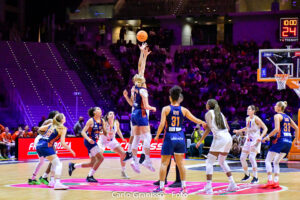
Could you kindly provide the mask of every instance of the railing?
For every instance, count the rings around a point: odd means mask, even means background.
[[[25,123],[31,127],[35,126],[34,125],[33,121],[29,115],[24,104],[20,95],[16,88],[10,91],[10,102],[14,105],[15,105],[16,110],[22,113],[21,117],[22,116],[23,116]]]
[[[74,125],[75,124],[73,120],[71,115],[70,114],[68,110],[63,102],[62,98],[60,97],[58,93],[57,92],[54,98],[55,99],[53,99],[56,104],[56,106],[60,109],[58,110],[62,110],[65,115],[66,113],[66,115],[68,118],[68,120],[66,120],[67,127],[72,128]]]

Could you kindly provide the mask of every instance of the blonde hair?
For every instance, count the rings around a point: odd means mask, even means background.
[[[144,77],[138,74],[136,74],[133,78],[133,80],[134,84],[138,86],[138,87],[142,87],[143,83],[144,85],[146,81]]]
[[[63,113],[59,113],[55,115],[53,119],[53,125],[55,129],[62,129],[67,128],[63,125],[62,121],[63,117],[64,119],[65,117]]]
[[[283,112],[286,108],[288,104],[287,105],[287,101],[279,101],[278,103],[277,101],[277,106],[281,108],[281,109]]]

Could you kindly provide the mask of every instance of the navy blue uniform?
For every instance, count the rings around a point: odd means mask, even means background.
[[[140,87],[135,86],[134,97],[134,105],[133,103],[134,108],[131,117],[132,125],[135,126],[148,126],[149,124],[149,122],[146,110],[144,107],[141,94],[140,95],[140,90],[143,89],[147,90],[146,88]]]
[[[55,129],[53,129],[52,125],[50,125],[45,133],[42,138],[41,138],[37,144],[36,148],[37,154],[38,152],[39,157],[45,157],[56,154],[56,153],[53,147],[54,143],[60,139],[60,135],[59,135],[57,130]]]
[[[182,112],[181,110],[181,106],[174,106],[170,105],[170,113],[167,115],[166,120],[166,132],[161,152],[161,155],[172,155],[175,153],[185,153],[186,151],[186,146],[184,133],[182,130],[182,125],[184,117]]]
[[[92,139],[94,142],[94,144],[90,144],[85,138],[84,140],[84,144],[87,149],[88,149],[88,153],[90,154],[90,150],[96,146],[98,146],[97,143],[97,139],[99,139],[99,135],[101,130],[102,130],[102,121],[100,118],[100,123],[98,123],[93,117],[93,126],[88,129],[87,133],[88,137]]]
[[[291,121],[289,117],[289,116],[284,113],[281,113],[281,114],[283,118],[281,122],[280,123],[280,132],[277,133],[275,137],[277,138],[273,141],[273,143],[271,147],[270,147],[269,151],[279,153],[284,153],[288,154],[291,148],[292,144],[292,137],[290,127],[291,129]]]

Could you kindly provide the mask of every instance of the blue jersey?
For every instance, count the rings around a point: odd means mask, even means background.
[[[100,123],[98,123],[93,117],[93,126],[89,128],[87,132],[89,137],[93,140],[96,141],[99,137],[100,132],[102,129],[102,121],[100,118]]]
[[[50,125],[45,133],[40,140],[41,141],[37,144],[40,146],[49,147],[53,147],[53,144],[60,139],[61,136],[59,135],[57,130],[52,127],[52,125]]]
[[[182,125],[184,118],[183,114],[181,110],[181,106],[174,106],[170,105],[171,110],[170,111],[166,118],[167,122],[167,132],[180,132],[182,129]]]
[[[284,113],[281,113],[282,117],[282,121],[280,123],[280,132],[276,134],[276,138],[273,143],[275,144],[276,143],[279,141],[282,142],[292,143],[291,125],[291,121],[288,115]]]
[[[134,101],[133,105],[135,109],[144,109],[144,107],[141,94],[140,95],[140,90],[143,89],[147,90],[147,89],[143,87],[139,87],[135,86],[134,95]]]

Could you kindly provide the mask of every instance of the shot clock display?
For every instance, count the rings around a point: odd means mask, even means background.
[[[298,18],[280,18],[280,41],[283,42],[297,42],[298,40],[298,26],[299,22]]]

